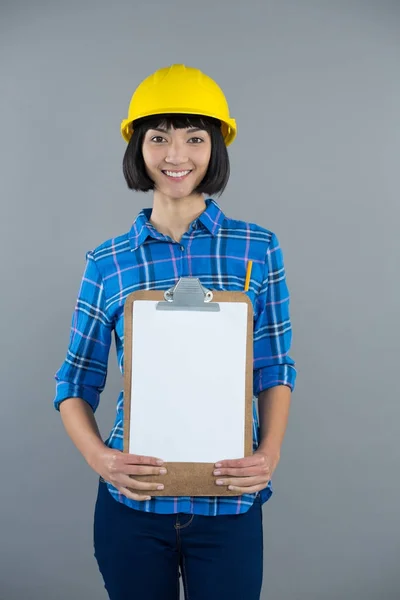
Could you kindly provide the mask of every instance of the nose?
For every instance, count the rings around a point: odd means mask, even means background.
[[[180,140],[175,139],[168,144],[166,157],[165,158],[165,162],[169,164],[177,165],[181,165],[187,163],[188,161],[187,146],[185,142]]]

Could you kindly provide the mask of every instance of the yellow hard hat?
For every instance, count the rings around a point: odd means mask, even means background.
[[[212,117],[221,120],[221,129],[226,146],[232,143],[237,133],[236,121],[230,117],[228,104],[223,92],[216,82],[198,69],[179,64],[174,64],[170,66],[160,69],[141,82],[132,96],[129,107],[128,118],[123,120],[121,124],[121,134],[128,143],[133,133],[132,122],[137,119],[144,117],[161,114],[188,114]]]

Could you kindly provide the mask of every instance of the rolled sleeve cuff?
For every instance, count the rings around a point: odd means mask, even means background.
[[[56,391],[56,395],[54,399],[54,408],[59,411],[59,408],[62,401],[68,398],[75,397],[81,398],[89,404],[92,408],[94,413],[99,405],[100,393],[96,388],[61,381],[57,382]]]
[[[277,365],[266,367],[259,369],[254,372],[254,395],[257,396],[263,391],[269,388],[280,385],[286,385],[293,391],[295,387],[296,375],[296,370],[294,366],[285,364],[283,365]]]

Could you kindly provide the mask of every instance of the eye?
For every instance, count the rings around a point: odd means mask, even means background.
[[[193,137],[188,140],[190,142],[194,141],[192,140],[197,140],[194,142],[195,144],[202,143],[204,140],[201,138],[197,137]]]
[[[161,136],[155,136],[151,138],[151,141],[153,141],[158,144],[159,143],[160,143],[164,140],[165,142],[165,138],[164,138]]]

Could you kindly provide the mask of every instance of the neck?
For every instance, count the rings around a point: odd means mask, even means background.
[[[154,193],[152,212],[150,218],[151,224],[161,233],[170,237],[179,243],[184,233],[188,230],[190,223],[198,217],[205,210],[206,206],[205,200],[202,195],[194,195],[184,198],[172,198],[162,195],[156,190]]]

